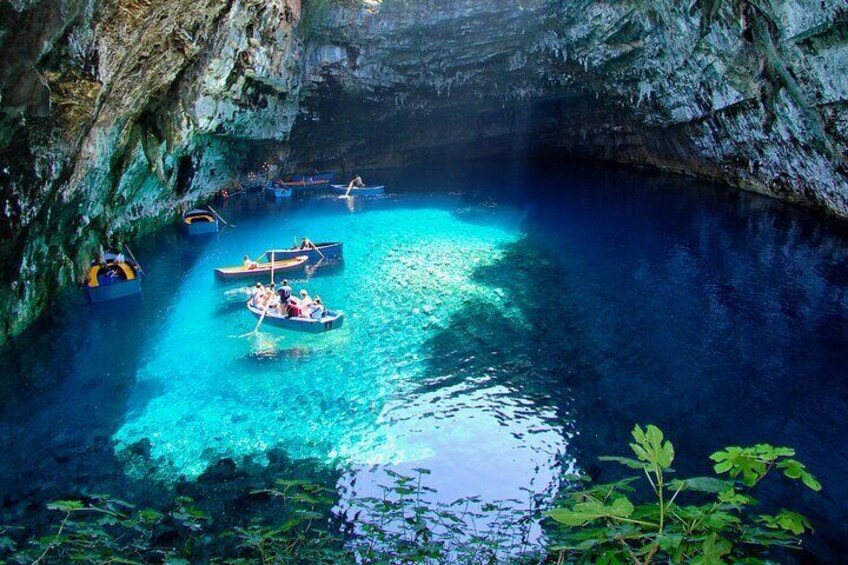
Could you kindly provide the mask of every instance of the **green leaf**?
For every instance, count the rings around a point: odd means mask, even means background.
[[[734,446],[712,454],[709,458],[716,462],[714,469],[716,473],[728,473],[733,479],[742,475],[742,482],[748,486],[752,486],[764,475],[767,470],[767,465],[755,453],[751,448],[743,448]]]
[[[649,424],[644,432],[639,425],[635,425],[632,435],[636,442],[629,445],[639,459],[661,469],[668,469],[672,464],[674,457],[674,450],[672,444],[668,441],[664,441],[663,432],[657,427]]]
[[[720,492],[718,496],[719,501],[725,504],[736,506],[744,506],[754,504],[757,502],[753,498],[738,492],[733,488],[728,489]]]
[[[683,534],[664,534],[656,536],[656,540],[659,545],[660,549],[664,551],[670,551],[671,549],[679,547],[683,539]]]
[[[609,456],[601,456],[597,458],[601,461],[605,461],[616,462],[629,468],[638,470],[642,470],[647,467],[645,463],[632,458]]]
[[[682,480],[677,479],[670,481],[667,486],[668,490],[675,491],[679,490],[684,491],[690,491],[708,493],[718,493],[732,487],[734,483],[713,477],[695,477]]]
[[[59,500],[47,504],[47,508],[50,510],[56,510],[66,512],[70,512],[86,508],[83,502],[76,500]]]
[[[782,510],[774,516],[766,515],[759,516],[760,521],[770,528],[779,529],[790,532],[795,535],[800,535],[813,528],[807,518],[798,513],[786,510]]]
[[[701,550],[701,555],[694,557],[691,561],[692,565],[722,565],[727,562],[722,557],[730,553],[732,545],[727,541],[717,537],[717,534],[713,533],[704,540]]]
[[[795,480],[799,479],[810,489],[817,492],[821,490],[822,486],[814,476],[807,471],[804,464],[794,459],[787,459],[777,463],[777,467],[783,470],[785,476]]]
[[[632,514],[634,507],[630,501],[623,497],[615,500],[609,505],[605,505],[601,501],[595,500],[577,504],[571,509],[559,508],[546,512],[547,516],[560,523],[567,526],[581,526],[592,521],[604,518],[626,518]]]

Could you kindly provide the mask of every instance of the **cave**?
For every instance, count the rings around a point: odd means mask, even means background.
[[[51,512],[73,518],[93,509],[125,526],[135,510],[100,491],[151,507],[142,551],[123,546],[123,558],[149,562],[262,559],[260,518],[287,516],[288,488],[304,511],[326,517],[330,543],[289,557],[313,563],[338,550],[341,562],[370,562],[416,546],[422,563],[474,562],[467,549],[485,540],[434,527],[425,517],[445,524],[436,490],[513,515],[519,506],[502,503],[528,491],[534,511],[500,531],[486,562],[590,562],[612,547],[594,538],[568,537],[568,528],[602,521],[633,561],[764,558],[784,562],[831,562],[845,552],[845,450],[839,439],[848,428],[846,257],[848,194],[848,11],[843,0],[620,0],[11,0],[0,5],[0,176],[3,219],[0,248],[0,442],[9,454],[0,524],[24,524],[0,535],[0,558],[52,562],[106,560],[109,531],[86,538],[88,554],[65,544]],[[713,529],[664,534],[665,513],[647,538],[627,529],[646,524],[621,490],[600,502],[602,517],[584,521],[562,497],[580,490],[572,475],[608,484],[623,477],[596,457],[624,452],[633,431],[637,469],[647,468],[652,492],[664,493],[660,471],[673,472],[663,439],[634,425],[659,425],[681,454],[673,470],[695,478],[724,467],[737,475],[675,483],[669,496],[725,496]],[[287,288],[283,303],[308,290],[309,308],[320,307],[312,339],[300,338],[302,308],[277,316],[246,302],[254,284]],[[374,503],[386,481],[395,483],[400,521],[380,531]],[[764,443],[797,448],[745,453],[728,463],[721,447]],[[760,517],[736,493],[770,474],[754,491],[766,509]],[[412,482],[433,500],[431,507],[403,508]],[[758,534],[728,533],[735,511]],[[406,510],[422,518],[412,539],[403,537]],[[276,475],[320,481],[266,486]],[[768,546],[795,547],[803,539],[801,558]],[[242,546],[216,535],[237,528]],[[773,508],[782,500],[811,518]],[[231,391],[221,386],[229,374],[243,377]],[[237,508],[256,522],[250,526],[226,508]],[[181,558],[171,546],[189,538]],[[794,483],[771,486],[772,474]],[[766,548],[745,554],[745,542]]]

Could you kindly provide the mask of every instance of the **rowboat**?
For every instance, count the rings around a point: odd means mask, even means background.
[[[263,323],[267,323],[282,328],[291,330],[312,333],[320,333],[341,328],[344,321],[344,314],[340,311],[326,311],[321,319],[317,319],[302,317],[288,317],[270,310],[264,314]],[[247,307],[250,312],[258,318],[262,318],[263,309],[259,307],[253,306],[248,302]]]
[[[329,182],[333,180],[335,176],[335,174],[331,172],[323,172],[325,173],[320,173],[305,175],[294,175],[290,177],[291,181],[318,180]]]
[[[282,181],[283,186],[290,188],[299,190],[310,189],[315,189],[326,188],[330,181],[328,178],[320,178],[309,177],[299,180],[292,180]]]
[[[303,254],[292,259],[276,262],[278,261],[258,263],[256,267],[251,269],[242,265],[230,267],[216,268],[214,271],[217,277],[224,280],[249,279],[270,278],[273,269],[273,273],[284,273],[304,269],[309,257]]]
[[[270,183],[265,186],[265,190],[268,194],[276,199],[288,198],[292,197],[293,192],[291,188],[285,186],[279,185],[274,185]]]
[[[354,187],[350,189],[349,195],[354,196],[376,196],[384,194],[384,186],[382,185],[376,186]],[[342,185],[332,184],[331,187],[332,192],[339,194],[346,194],[348,191],[348,185]]]
[[[141,293],[141,279],[139,275],[140,270],[134,262],[117,260],[119,255],[112,253],[104,253],[105,263],[92,261],[85,285],[86,293],[90,302],[97,303],[119,298],[130,296]]]
[[[310,262],[314,262],[322,259],[322,254],[324,260],[338,260],[342,259],[343,251],[343,246],[342,242],[325,242],[323,243],[314,243],[315,247],[308,245],[305,247],[300,246],[284,249],[277,249],[266,252],[266,260],[271,261],[273,256],[273,261],[278,261],[290,259],[303,255],[307,256]]]
[[[188,235],[196,235],[217,233],[219,228],[218,220],[209,210],[195,209],[187,212],[183,216],[183,225]]]

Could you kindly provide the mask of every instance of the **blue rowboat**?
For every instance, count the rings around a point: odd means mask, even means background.
[[[306,190],[311,191],[320,190],[326,188],[331,180],[327,179],[310,178],[306,178],[301,180],[293,180],[281,181],[283,186],[292,189],[302,191]]]
[[[331,172],[320,173],[303,175],[294,175],[290,177],[290,181],[302,181],[306,180],[313,181],[319,181],[330,182],[334,180],[335,174]]]
[[[324,260],[333,261],[341,260],[343,255],[343,246],[342,242],[314,243],[318,250],[308,245],[304,247],[299,246],[285,249],[278,249],[266,252],[266,260],[271,262],[273,254],[273,261],[278,261],[290,259],[304,255],[308,257],[310,264],[322,259],[322,253]]]
[[[299,270],[304,270],[308,260],[308,256],[302,255],[291,259],[280,261],[258,263],[255,268],[249,268],[242,265],[231,267],[216,268],[214,271],[216,276],[220,279],[226,280],[249,279],[270,279],[272,272],[272,268],[274,274],[281,273],[286,273]]]
[[[324,315],[321,319],[317,319],[301,317],[289,317],[270,310],[265,315],[263,319],[263,323],[291,330],[310,333],[321,333],[341,328],[344,321],[344,314],[340,311],[325,311]],[[258,318],[262,317],[263,309],[260,307],[253,306],[248,302],[247,307],[250,312]]]
[[[378,196],[384,194],[384,186],[382,185],[376,186],[354,187],[350,189],[349,196]],[[348,189],[348,185],[342,185],[332,184],[331,187],[332,192],[343,195],[347,193]]]
[[[217,217],[208,210],[196,209],[186,212],[183,216],[183,225],[188,235],[197,235],[217,233],[219,229],[219,223]]]
[[[292,189],[285,186],[275,186],[270,184],[265,187],[266,192],[273,198],[278,199],[291,198],[293,194]]]
[[[141,294],[141,280],[138,267],[132,262],[126,260],[122,261],[115,261],[119,257],[113,253],[104,254],[105,264],[92,261],[85,287],[87,296],[90,302],[95,303]]]

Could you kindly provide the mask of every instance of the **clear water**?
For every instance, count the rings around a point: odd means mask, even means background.
[[[272,465],[280,452],[295,461],[322,461],[339,470],[337,481],[347,497],[372,494],[386,469],[430,468],[429,482],[445,500],[477,494],[485,500],[527,497],[522,489],[551,494],[562,471],[581,469],[602,477],[611,470],[597,464],[596,455],[624,452],[628,431],[636,422],[662,425],[676,443],[682,472],[706,472],[708,453],[727,444],[763,441],[794,446],[826,487],[818,498],[783,483],[763,490],[761,498],[798,507],[810,514],[821,531],[812,548],[822,560],[845,551],[848,408],[848,241],[843,227],[763,199],[667,177],[632,172],[546,167],[520,171],[488,165],[475,170],[440,168],[438,180],[412,170],[383,173],[396,195],[351,202],[326,197],[279,204],[251,195],[230,200],[218,210],[238,226],[206,239],[188,240],[171,228],[134,245],[147,274],[143,298],[92,308],[73,291],[27,333],[1,352],[0,483],[5,522],[26,520],[39,501],[75,493],[105,491],[132,497],[157,496],[163,485],[197,481],[208,467],[227,457],[250,469]],[[303,335],[265,326],[256,334],[239,285],[215,282],[211,270],[300,237],[345,241],[345,265],[294,282],[348,315],[343,329],[321,335]]]

